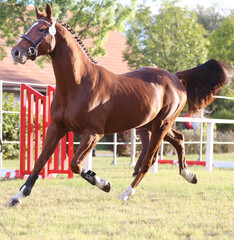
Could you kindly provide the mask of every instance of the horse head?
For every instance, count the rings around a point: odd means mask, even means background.
[[[29,59],[34,60],[39,56],[51,53],[55,47],[56,42],[55,41],[56,28],[55,27],[56,21],[52,17],[52,12],[50,4],[47,3],[46,10],[44,13],[40,12],[37,6],[35,6],[35,10],[37,18],[37,20],[28,30],[23,36],[22,34],[21,40],[17,44],[11,51],[12,57],[15,62],[23,64]]]

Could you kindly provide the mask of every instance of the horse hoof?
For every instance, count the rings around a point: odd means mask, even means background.
[[[123,201],[127,201],[129,197],[133,196],[135,193],[135,189],[130,186],[129,186],[124,193],[119,196],[118,199],[121,199]]]
[[[8,207],[16,207],[20,205],[22,204],[20,203],[22,203],[20,199],[11,199],[7,204]]]
[[[196,184],[198,180],[197,179],[197,178],[195,173],[193,179],[191,183]]]
[[[102,190],[106,192],[110,192],[111,186],[109,182],[108,181],[107,186],[106,184]]]
[[[196,174],[190,173],[191,172],[187,169],[185,168],[181,170],[181,173],[180,173],[183,178],[190,183],[196,184],[197,183],[197,179]]]

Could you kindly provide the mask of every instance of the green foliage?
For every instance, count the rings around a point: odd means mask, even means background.
[[[130,22],[130,26],[126,33],[127,35],[127,42],[128,46],[124,54],[125,61],[128,61],[129,66],[134,69],[144,66],[156,66],[167,70],[173,72],[180,70],[187,69],[205,61],[207,55],[206,44],[209,42],[204,37],[206,32],[202,25],[197,23],[197,19],[195,14],[190,12],[175,5],[176,1],[171,2],[165,1],[159,10],[159,14],[153,14],[150,8],[143,5],[139,6],[136,12],[135,19]]]
[[[3,134],[3,141],[19,141],[19,135],[20,129],[19,131],[20,119],[20,114],[18,113],[3,113],[3,126],[2,130]],[[20,110],[19,104],[15,102],[15,99],[13,94],[9,94],[3,93],[3,111],[10,111],[19,112]],[[6,143],[8,144],[3,144],[3,154],[4,158],[9,159],[11,159],[18,158],[19,154],[19,144],[12,144]]]
[[[234,64],[234,15],[231,16],[224,19],[220,27],[212,32],[209,37],[210,43],[209,48],[209,52],[208,54],[209,58],[214,58],[225,61],[226,62],[232,64]]]
[[[25,32],[33,22],[35,20],[31,17],[35,14],[33,9],[29,10],[25,13],[26,6],[32,3],[32,1],[13,0],[9,0],[7,1],[0,1],[0,38],[6,40],[6,44],[7,46],[11,46],[15,44],[19,39],[22,34],[22,31]],[[0,59],[3,59],[6,55],[6,53],[3,46],[1,46],[0,55]]]
[[[83,1],[78,1],[69,9],[74,13],[69,21],[72,27],[79,31],[79,33],[83,39],[91,38],[93,41],[93,46],[89,49],[94,57],[100,54],[105,55],[105,49],[102,47],[107,37],[109,32],[114,30],[123,31],[124,29],[125,23],[134,12],[135,6],[135,1],[131,1],[132,3],[128,6],[123,5],[116,0],[109,0],[101,1],[93,0],[89,1],[85,0]]]
[[[35,20],[34,6],[27,7],[27,6],[36,4],[43,12],[48,1],[52,7],[54,17],[67,22],[78,32],[83,39],[91,38],[93,39],[91,51],[94,57],[100,55],[104,55],[105,53],[103,46],[109,32],[113,30],[123,30],[125,23],[134,12],[136,0],[132,0],[129,5],[125,5],[116,0],[112,1],[113,0],[83,0],[79,1],[69,0],[61,0],[49,1],[37,0],[33,1],[11,0],[0,2],[0,38],[6,39],[6,46],[12,46],[17,42],[22,34],[22,26],[24,33]],[[1,47],[0,52],[0,58],[4,57],[5,53]]]
[[[204,6],[198,5],[195,11],[194,12],[196,13],[197,17],[197,22],[203,25],[206,30],[207,30],[209,34],[214,30],[218,29],[220,26],[222,22],[225,17],[224,16],[221,12],[217,10],[217,6],[215,5],[211,5],[210,7],[206,8]]]

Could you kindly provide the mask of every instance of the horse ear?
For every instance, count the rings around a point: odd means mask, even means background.
[[[37,19],[41,18],[42,16],[43,18],[43,15],[38,8],[36,4],[35,6],[35,10]]]
[[[49,3],[47,3],[46,10],[47,17],[51,20],[52,20],[52,11],[51,7]]]

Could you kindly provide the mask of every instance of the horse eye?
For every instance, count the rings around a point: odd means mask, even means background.
[[[38,30],[39,32],[43,32],[44,30],[44,28],[39,28]]]

